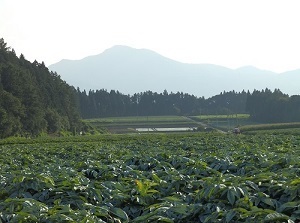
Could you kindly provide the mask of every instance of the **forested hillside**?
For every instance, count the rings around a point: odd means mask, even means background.
[[[0,40],[0,127],[0,138],[14,135],[29,136],[35,136],[44,132],[51,133],[55,133],[64,130],[73,130],[80,125],[80,118],[75,98],[75,90],[60,78],[56,73],[50,72],[43,62],[39,64],[36,60],[32,63],[26,60],[22,54],[18,58],[13,49],[7,46],[2,37]]]

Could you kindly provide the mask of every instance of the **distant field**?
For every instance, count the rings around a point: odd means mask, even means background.
[[[99,123],[115,123],[119,124],[124,123],[135,123],[162,122],[185,122],[187,121],[184,117],[180,116],[129,116],[127,117],[112,117],[93,119],[86,119],[85,121],[92,123],[96,122]]]
[[[247,119],[251,116],[248,114],[232,114],[234,115],[230,114],[232,115],[205,115],[193,116],[193,117],[198,119],[201,120],[206,120],[208,119],[213,120],[220,119],[218,120],[225,119]]]
[[[300,134],[300,128],[290,128],[286,129],[268,129],[260,130],[246,131],[242,131],[242,134],[247,135],[266,135],[264,134],[273,135],[288,135],[299,136]]]
[[[103,128],[107,129],[110,133],[125,133],[136,132],[136,128],[147,128],[151,129],[162,128],[197,128],[199,125],[194,121],[184,117],[180,116],[132,116],[128,117],[114,117],[94,119],[88,119],[84,121],[98,129]]]
[[[263,131],[274,132],[274,131],[278,132],[279,131],[283,133],[284,132],[292,133],[293,132],[298,132],[299,134],[300,126],[300,122],[296,122],[294,123],[282,123],[266,124],[248,125],[241,127],[241,131],[245,133],[248,132],[248,133],[252,132]]]
[[[233,128],[251,124],[255,124],[248,118],[251,117],[247,114],[235,114],[233,115],[210,115],[192,116],[191,118],[196,121],[198,121],[218,129],[225,131],[231,131]]]
[[[113,117],[94,119],[88,119],[84,121],[99,130],[104,129],[111,133],[125,133],[148,132],[158,132],[162,131],[164,132],[191,131],[194,129],[203,130],[204,132],[205,127],[209,127],[221,130],[225,132],[232,131],[235,127],[239,127],[244,134],[252,134],[266,132],[272,133],[277,132],[291,134],[289,133],[297,132],[297,129],[300,130],[300,123],[288,123],[266,124],[256,123],[250,120],[248,114],[238,114],[236,115],[206,115],[186,117],[182,116],[141,116],[119,117]]]

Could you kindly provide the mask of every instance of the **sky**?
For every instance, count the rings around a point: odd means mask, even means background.
[[[4,38],[5,42],[15,50],[18,55],[23,54],[27,60],[40,62],[44,61],[47,66],[65,59],[81,59],[87,56],[99,54],[105,50],[115,45],[124,45],[136,48],[150,49],[166,57],[185,63],[206,63],[219,65],[234,69],[244,66],[254,66],[258,68],[278,72],[300,69],[300,31],[299,27],[300,15],[299,11],[300,5],[300,0],[125,0],[0,0],[0,38]]]

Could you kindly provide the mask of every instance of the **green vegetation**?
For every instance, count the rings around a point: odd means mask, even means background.
[[[50,72],[43,62],[39,64],[36,60],[32,63],[26,60],[22,53],[19,58],[15,54],[14,50],[7,46],[7,45],[1,37],[0,42],[0,138],[3,138],[16,135],[30,137],[40,135],[44,133],[53,134],[58,134],[63,131],[69,131],[73,132],[81,128],[81,124],[75,94],[75,89],[64,82],[56,73]]]
[[[117,91],[98,90],[87,93],[76,90],[63,81],[57,73],[49,72],[44,63],[28,62],[23,55],[18,58],[13,50],[0,38],[0,138],[4,138],[0,142],[0,222],[112,222],[289,222],[296,222],[300,219],[299,200],[300,170],[300,144],[299,123],[248,125],[257,122],[287,122],[300,120],[299,96],[288,96],[275,89],[274,93],[269,90],[249,92],[224,92],[209,99],[199,98],[189,94],[164,92],[160,94],[149,91],[131,96],[123,95]],[[149,128],[198,127],[200,131],[207,126],[230,131],[234,126],[241,126],[242,135],[210,133],[163,134],[89,135],[91,133],[105,133],[107,128],[110,132],[127,132],[136,128]],[[79,111],[84,118],[98,118],[80,121]],[[250,115],[237,115],[246,111]],[[117,116],[112,118],[99,118],[99,117]],[[81,132],[84,136],[75,135]],[[221,114],[215,116],[207,114]],[[186,117],[180,115],[191,115]]]
[[[255,89],[252,93],[243,91],[239,92],[232,91],[230,92],[225,92],[207,99],[197,97],[192,95],[184,94],[179,92],[170,94],[166,91],[159,94],[155,92],[148,91],[143,93],[135,94],[133,96],[125,95],[115,91],[107,92],[106,90],[90,91],[89,93],[77,91],[80,103],[80,110],[83,118],[98,118],[110,116],[142,116],[165,115],[199,116],[212,115],[210,114],[222,115],[227,118],[226,116],[233,116],[236,114],[249,113],[251,122],[260,123],[300,122],[300,96],[296,95],[290,96],[283,93],[278,89],[272,91],[269,89],[259,91]]]
[[[190,133],[181,135],[177,134],[166,135],[162,134],[148,135],[111,135],[80,137],[46,139],[25,140],[20,144],[1,144],[0,149],[0,222],[296,222],[300,217],[299,206],[300,144],[300,136],[268,135],[235,135]]]
[[[86,91],[81,92],[80,89],[77,89],[77,94],[80,105],[80,111],[83,118],[98,118],[109,117],[132,116],[170,116],[168,115],[189,116],[203,114],[226,114],[245,113],[247,96],[251,92],[234,92],[236,91],[225,92],[207,99],[203,97],[198,97],[181,92],[173,93],[174,92],[168,93],[166,90],[162,93],[148,91],[132,95],[125,95],[117,91],[113,90],[109,92],[103,89],[101,90],[91,90],[87,93]]]
[[[247,100],[246,111],[249,112],[250,116],[253,121],[263,123],[296,122],[300,122],[300,95],[296,95],[290,96],[281,92],[278,88],[273,91],[266,89],[265,90],[259,91],[255,90],[251,95],[248,95]]]

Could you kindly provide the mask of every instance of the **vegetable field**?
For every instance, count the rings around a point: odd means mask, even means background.
[[[20,144],[4,144],[0,146],[0,222],[146,222],[299,222],[300,216],[300,147],[300,136],[286,135],[253,135],[197,134],[113,135],[75,138],[68,141],[24,141]]]

